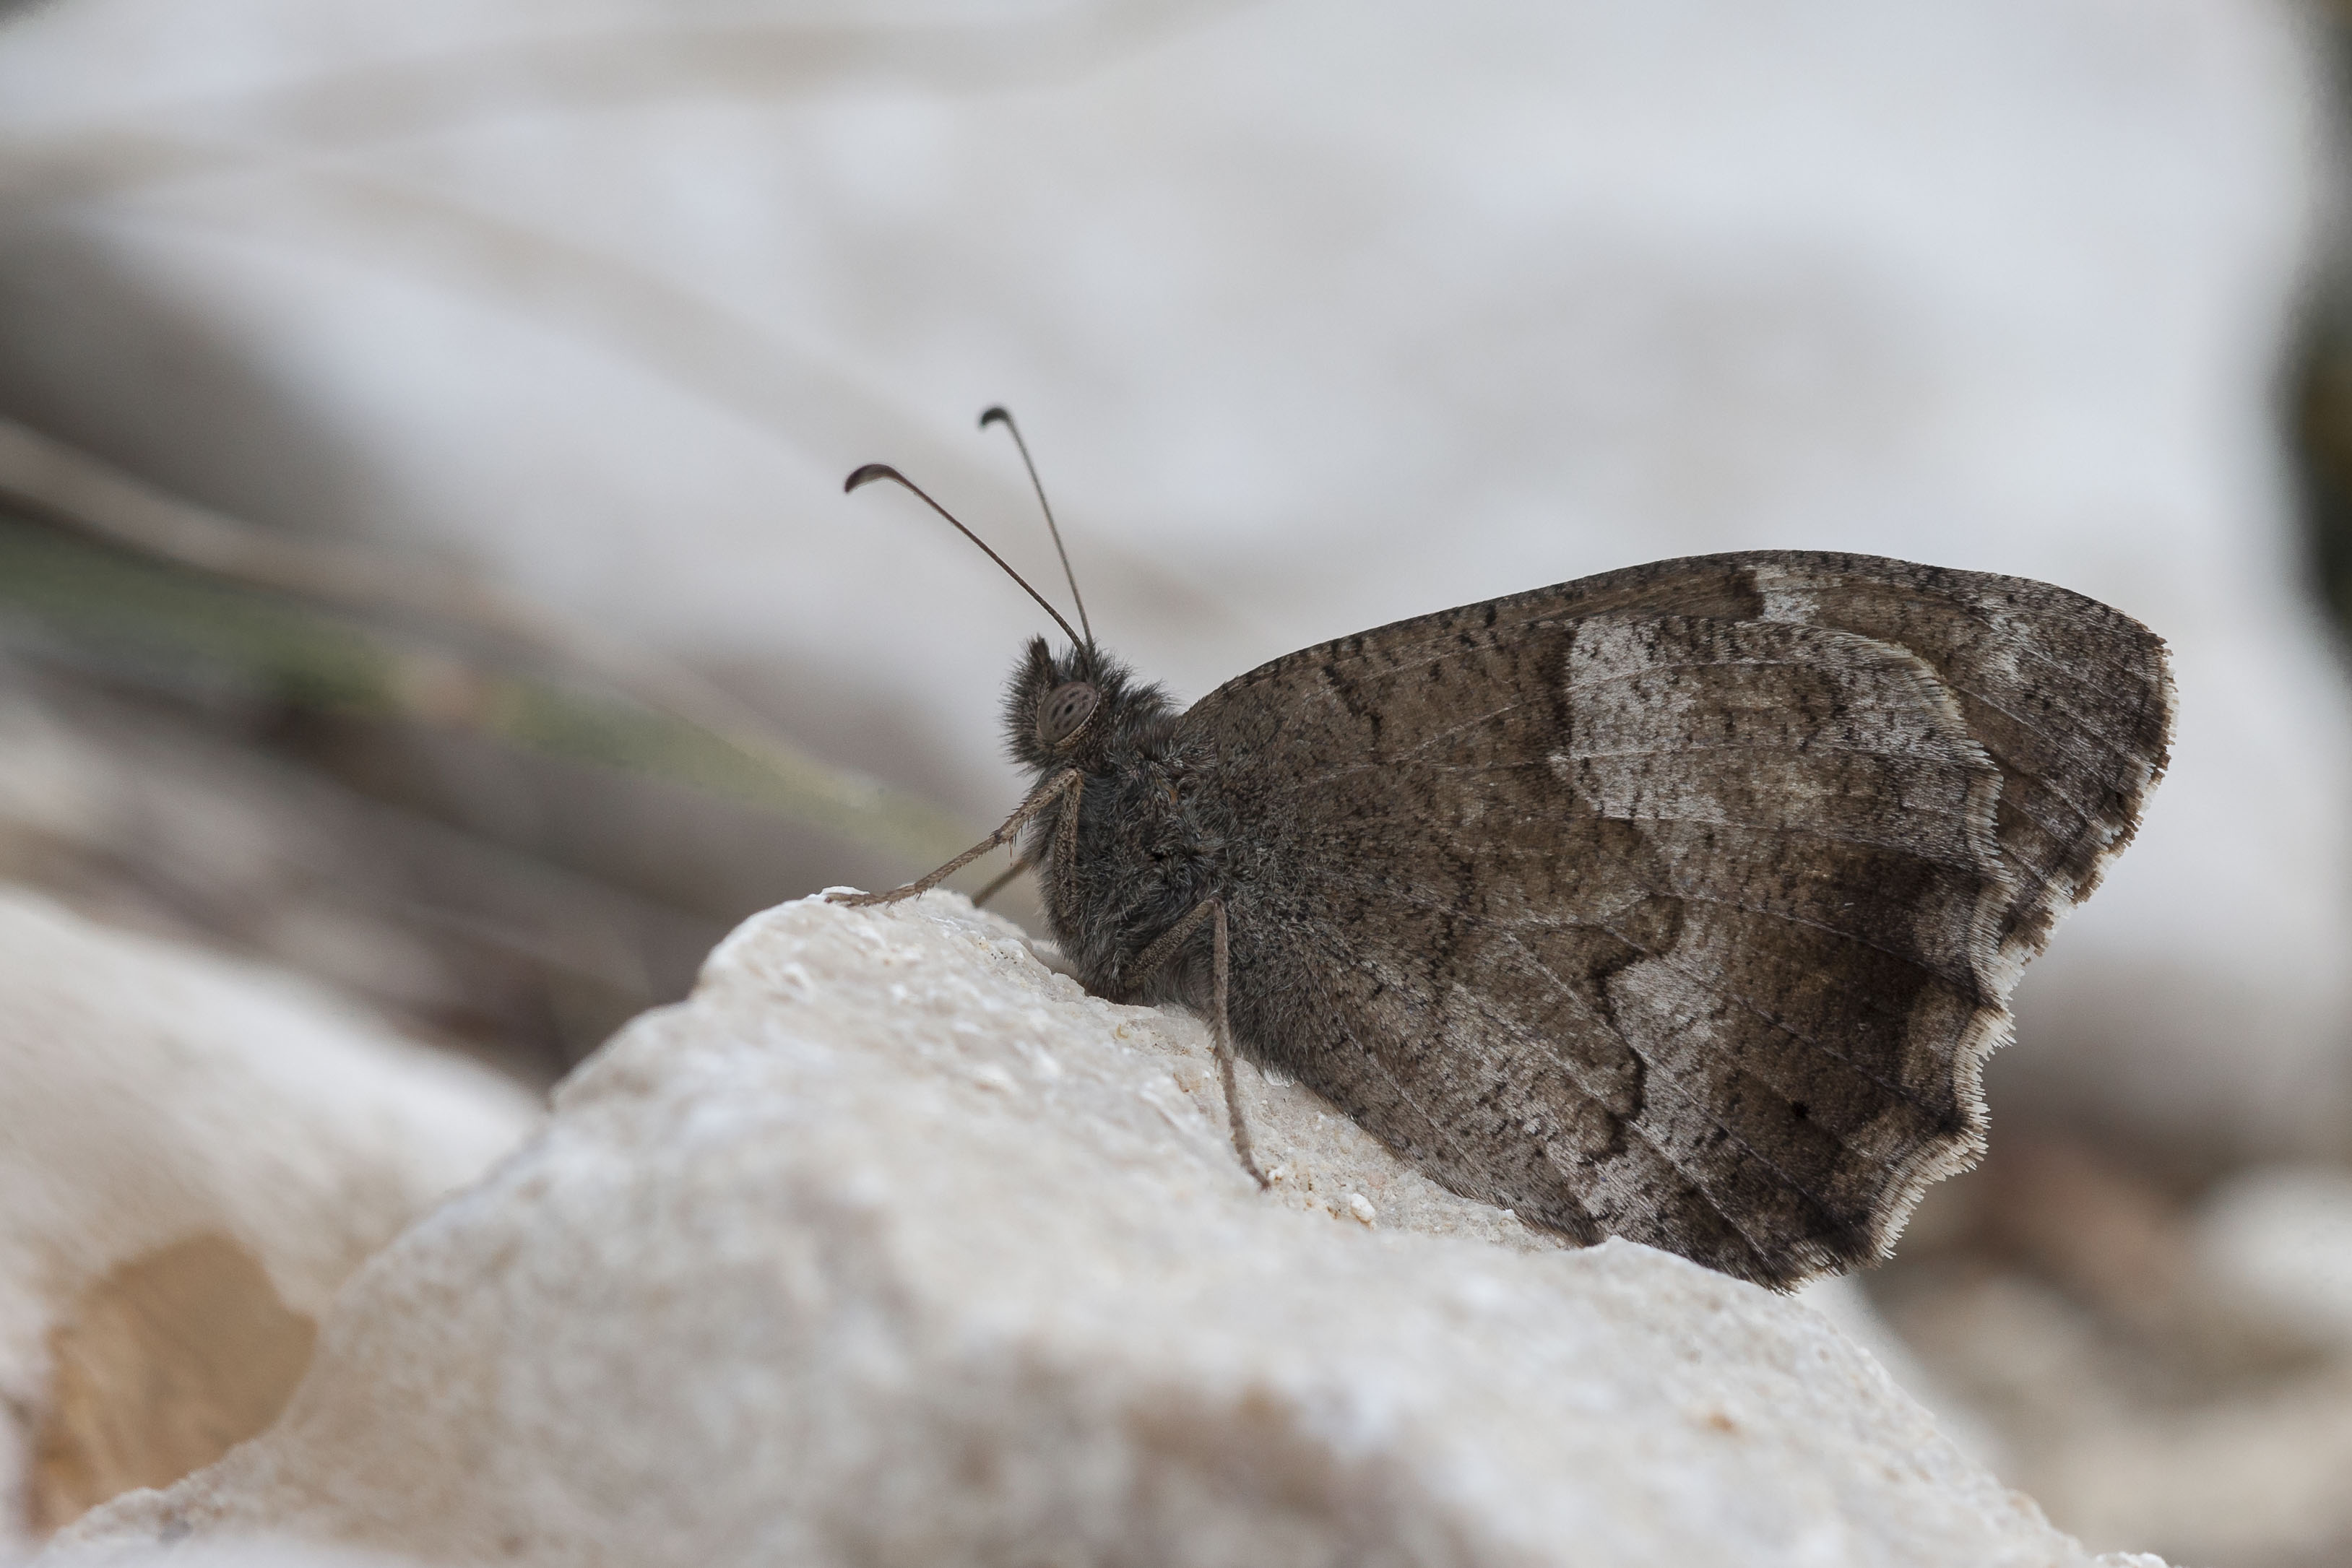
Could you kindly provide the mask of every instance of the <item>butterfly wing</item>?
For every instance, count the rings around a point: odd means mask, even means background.
[[[1214,748],[1228,809],[1235,1031],[1447,1185],[1585,1239],[1621,1234],[1775,1285],[1884,1255],[1923,1188],[1981,1149],[1980,1061],[2008,1030],[2005,998],[2019,969],[2126,838],[2163,761],[2170,704],[2160,643],[2127,617],[2050,586],[1863,558],[1790,552],[1671,561],[1414,620],[1287,656],[1224,685],[1185,715],[1185,733]]]

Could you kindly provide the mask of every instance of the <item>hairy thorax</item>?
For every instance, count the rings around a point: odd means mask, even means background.
[[[1200,903],[1224,891],[1224,823],[1212,820],[1212,802],[1201,786],[1207,759],[1173,740],[1164,746],[1108,758],[1087,771],[1080,799],[1076,854],[1058,865],[1052,850],[1068,803],[1057,802],[1033,829],[1026,853],[1040,869],[1044,903],[1057,940],[1084,983],[1101,995],[1127,998],[1135,960]],[[1206,971],[1199,962],[1171,964],[1153,975],[1136,999],[1192,999]]]

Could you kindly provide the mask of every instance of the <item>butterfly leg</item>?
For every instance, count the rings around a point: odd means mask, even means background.
[[[1212,1032],[1234,1149],[1242,1166],[1262,1189],[1271,1185],[1257,1163],[1237,1089],[1236,1061],[1229,1021],[1229,941],[1226,914],[1222,899],[1213,897],[1197,905],[1146,949],[1126,978],[1130,990],[1163,966],[1204,921],[1210,925],[1212,937]]]
[[[1075,768],[1059,774],[1039,788],[989,838],[915,882],[885,892],[828,894],[827,901],[851,906],[865,906],[898,902],[925,893],[980,857],[1015,840],[1022,827],[1066,791],[1075,791],[1082,785],[1083,774]]]

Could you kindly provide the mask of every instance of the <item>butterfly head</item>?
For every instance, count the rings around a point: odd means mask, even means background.
[[[1017,763],[1042,777],[1070,767],[1091,768],[1116,747],[1136,745],[1170,724],[1173,704],[1157,684],[1137,683],[1127,667],[1089,642],[1076,645],[1056,656],[1042,636],[1030,641],[1008,688],[1004,715],[1009,753]]]

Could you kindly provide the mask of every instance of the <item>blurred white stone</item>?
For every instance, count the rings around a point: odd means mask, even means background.
[[[2343,1478],[2352,1467],[2352,1369],[2339,1360],[2205,1404],[2166,1409],[2146,1406],[2100,1412],[2033,1465],[2030,1483],[2072,1527],[2092,1541],[2120,1538],[2161,1544],[2178,1562],[2219,1564],[2340,1563],[2352,1539],[2352,1499],[2347,1499]]]
[[[43,899],[0,888],[0,1560],[23,1545],[35,1432],[51,1410],[54,1336],[110,1273],[193,1244],[257,1262],[280,1309],[317,1320],[350,1271],[413,1218],[520,1141],[538,1115],[528,1095],[489,1072],[407,1040],[312,988],[187,948],[95,925]],[[165,1372],[121,1367],[122,1382],[168,1381]],[[202,1347],[199,1328],[183,1323],[182,1336]]]
[[[2339,1166],[2253,1167],[2222,1182],[2181,1220],[2178,1270],[2147,1269],[2136,1300],[2115,1287],[2067,1290],[1997,1246],[1948,1259],[1952,1266],[1904,1281],[1890,1312],[1909,1345],[1936,1375],[1921,1393],[1940,1415],[1949,1388],[1995,1428],[2003,1441],[1998,1469],[2088,1543],[2147,1546],[2178,1562],[2263,1568],[2346,1562],[2352,1550],[2352,1181]],[[2074,1233],[2089,1248],[2114,1242],[2078,1222]]]
[[[938,897],[880,913],[801,903],[756,917],[715,953],[691,1001],[640,1019],[565,1083],[541,1137],[369,1262],[338,1300],[311,1375],[274,1429],[168,1492],[131,1494],[87,1518],[43,1560],[58,1568],[135,1542],[268,1529],[311,1540],[512,1564],[1404,1563],[2057,1565],[2094,1560],[1951,1445],[1866,1354],[1799,1304],[1636,1246],[1539,1247],[1502,1213],[1431,1191],[1307,1094],[1246,1081],[1263,1156],[1287,1174],[1265,1197],[1232,1157],[1201,1032],[1187,1019],[1101,1002],[1041,966],[1008,925]]]
[[[457,555],[544,601],[737,676],[822,748],[992,819],[1018,798],[995,736],[999,681],[1038,614],[908,497],[837,494],[856,462],[891,459],[962,509],[1043,587],[1059,579],[1010,449],[971,422],[992,401],[1022,411],[1108,641],[1192,695],[1271,655],[1407,615],[1660,556],[1759,546],[1854,549],[2053,580],[2120,605],[2173,639],[2183,699],[2178,760],[2139,843],[2023,988],[2021,1049],[1994,1067],[2000,1090],[2206,1153],[2340,1145],[2352,1121],[2352,860],[2347,688],[2303,592],[2272,399],[2320,174],[2316,59],[2287,0],[1975,0],[1401,5],[866,6],[449,0],[388,7],[345,0],[54,0],[0,33],[0,288],[15,305],[0,402],[236,512]]]
[[[2195,1244],[2200,1261],[2214,1283],[2303,1333],[2352,1350],[2352,1173],[2339,1166],[2261,1166],[2236,1175],[2210,1193],[2196,1216]]]
[[[130,1542],[90,1553],[90,1562],[110,1568],[440,1568],[409,1557],[261,1536],[237,1536],[201,1542]]]

